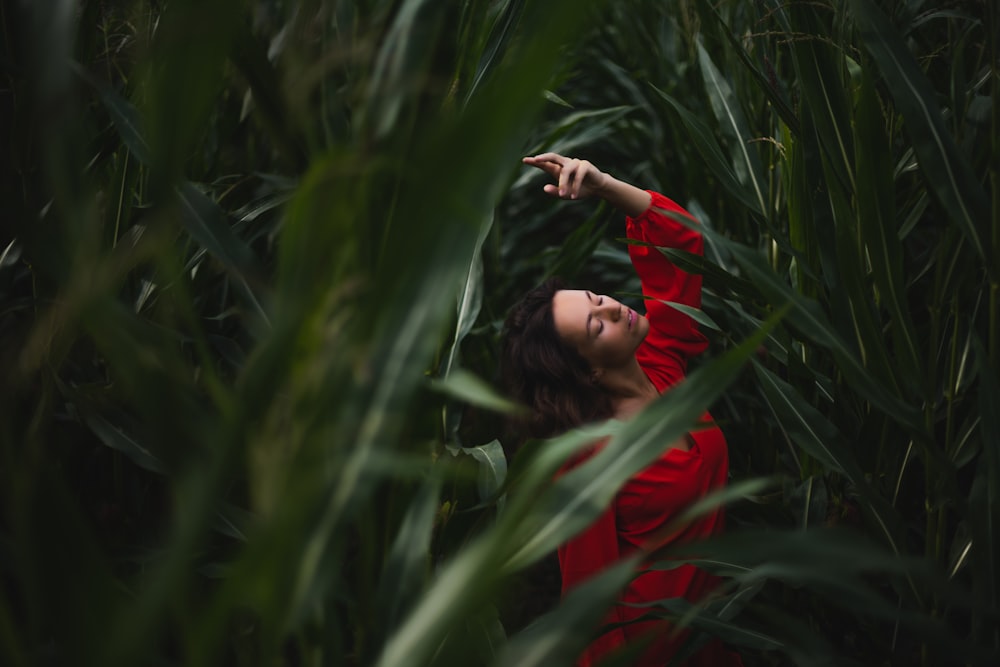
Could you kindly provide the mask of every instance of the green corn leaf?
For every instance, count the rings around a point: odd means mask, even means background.
[[[220,502],[215,514],[214,528],[221,533],[227,535],[243,542],[247,542],[249,533],[256,522],[256,517],[251,513],[231,503]]]
[[[800,133],[798,118],[788,102],[786,92],[778,88],[780,84],[776,79],[772,82],[769,76],[761,72],[755,64],[751,61],[751,57],[739,40],[738,36],[733,34],[731,30],[716,7],[710,5],[709,8],[718,23],[720,30],[729,43],[732,50],[757,82],[759,89],[763,91],[785,125],[796,135]]]
[[[583,426],[552,439],[541,441],[530,441],[523,446],[511,461],[505,490],[532,497],[549,484],[558,471],[568,460],[593,446],[594,442],[620,433],[625,425],[616,419]]]
[[[237,44],[231,57],[232,62],[246,79],[253,104],[254,116],[259,119],[274,140],[275,144],[292,164],[303,166],[308,162],[304,142],[290,121],[291,113],[286,97],[282,92],[279,74],[268,57],[266,45],[250,32],[241,32],[237,37]]]
[[[482,573],[494,571],[498,564],[497,539],[503,536],[493,531],[489,536],[477,540],[468,546],[440,571],[433,584],[423,595],[397,632],[389,637],[375,663],[376,667],[405,667],[423,665],[443,641],[452,626],[464,618],[476,608],[477,597],[487,595],[496,588],[496,580],[491,577],[483,581]],[[476,596],[469,595],[474,591]]]
[[[730,293],[749,300],[759,296],[751,283],[742,278],[731,273],[714,262],[702,256],[675,248],[661,247],[656,248],[677,267],[688,273],[702,276],[705,287],[721,294]],[[631,239],[618,239],[626,244],[648,246],[648,243]]]
[[[221,261],[229,269],[237,287],[263,322],[268,322],[268,317],[251,284],[258,272],[252,252],[233,232],[221,208],[214,202],[190,183],[184,183],[177,189],[176,194],[181,220],[189,234],[210,253]]]
[[[835,334],[832,326],[814,301],[805,299],[794,292],[769,269],[761,265],[760,260],[753,252],[738,246],[730,245],[733,254],[747,276],[774,306],[790,305],[787,321],[819,344],[833,353],[847,379],[859,392],[916,434],[925,437],[920,418],[916,410],[875,381],[843,341]]]
[[[524,409],[520,406],[499,394],[493,387],[472,373],[460,368],[455,368],[448,377],[430,380],[430,387],[434,390],[469,404],[503,413],[512,414]]]
[[[698,57],[703,80],[717,121],[723,132],[731,143],[732,161],[735,175],[745,189],[751,190],[757,203],[756,210],[763,217],[768,217],[769,207],[766,201],[766,185],[760,160],[750,142],[752,137],[746,120],[731,87],[716,67],[699,40],[698,45]]]
[[[833,425],[826,421],[818,411],[810,405],[789,385],[759,363],[754,361],[754,368],[757,374],[761,390],[783,425],[785,432],[789,433],[794,441],[810,455],[822,463],[826,469],[846,474],[853,481],[862,477],[860,468],[853,456],[844,446],[843,438]]]
[[[845,78],[846,63],[836,61],[833,55],[834,49],[825,40],[828,27],[817,16],[817,9],[809,5],[796,4],[790,7],[793,24],[802,37],[791,41],[803,99],[802,105],[811,115],[816,134],[828,160],[831,172],[828,176],[833,177],[845,192],[855,191],[854,174],[854,146],[846,87],[849,83]]]
[[[987,224],[991,218],[989,200],[968,159],[957,145],[947,128],[933,88],[899,35],[882,12],[870,0],[851,0],[850,4],[861,37],[877,65],[897,107],[902,115],[922,172],[929,189],[936,197],[946,215],[958,225],[976,253],[993,272],[997,258],[986,252]]]
[[[156,473],[166,473],[166,465],[146,447],[141,444],[133,437],[120,428],[114,425],[101,415],[87,411],[83,416],[84,421],[105,445],[122,453],[140,467]]]
[[[427,663],[428,667],[450,667],[457,664],[469,664],[486,665],[492,663],[506,644],[507,636],[499,616],[498,609],[493,605],[489,605],[467,616],[451,628],[442,645],[438,647],[431,661]]]
[[[575,229],[568,237],[564,246],[560,248],[556,257],[548,266],[543,276],[544,279],[555,276],[565,277],[578,275],[585,266],[591,262],[603,235],[604,226],[599,224],[599,216],[593,215]]]
[[[441,377],[447,378],[456,362],[462,340],[466,337],[473,326],[482,306],[482,266],[481,251],[482,245],[493,224],[493,217],[491,213],[488,221],[481,225],[479,234],[463,285],[458,295],[456,324],[453,340],[446,359],[441,370]]]
[[[860,466],[842,434],[814,408],[810,405],[789,385],[755,361],[754,367],[760,382],[761,389],[785,430],[798,446],[822,463],[826,468],[843,474],[850,480],[863,502],[865,510],[871,517],[879,532],[895,553],[900,554],[905,551],[904,532],[901,520],[888,502],[871,488]]]
[[[419,80],[432,46],[435,35],[440,28],[443,13],[430,10],[428,0],[405,0],[399,7],[379,47],[369,85],[366,109],[372,129],[376,137],[385,137],[398,123],[407,97],[405,93],[415,80]]]
[[[458,294],[455,331],[451,345],[440,372],[441,377],[447,382],[458,358],[462,342],[471,330],[479,313],[482,303],[482,258],[481,253],[482,245],[492,226],[492,214],[489,222],[482,225],[468,269],[464,283]],[[449,432],[449,407],[446,403],[442,408],[442,422],[443,432],[453,436]],[[512,406],[501,403],[493,403],[502,409],[511,410]]]
[[[689,111],[679,102],[669,95],[654,86],[654,90],[672,107],[680,118],[687,131],[690,138],[698,149],[702,158],[722,185],[728,191],[747,207],[751,211],[760,211],[760,203],[748,189],[741,184],[737,176],[729,165],[719,145],[708,126],[698,117]]]
[[[694,308],[685,304],[667,301],[661,301],[678,311],[686,314],[704,327],[717,331],[722,331],[719,325],[714,322],[703,310]]]
[[[1000,380],[988,361],[988,356],[981,341],[977,339],[974,343],[978,363],[980,426],[983,449],[977,464],[976,475],[969,497],[971,526],[973,535],[971,559],[976,594],[986,608],[992,607],[992,614],[996,613],[995,603],[1000,597],[1000,448],[1000,412],[997,408],[997,398],[1000,394]],[[991,612],[977,614],[974,630],[981,645],[1000,650],[1000,637],[994,615],[991,621]]]
[[[719,507],[740,499],[750,497],[759,494],[771,485],[771,481],[764,478],[755,478],[734,482],[722,488],[707,494],[686,508],[671,521],[665,528],[665,532],[670,533],[673,529],[677,529],[697,519]]]
[[[254,254],[244,242],[237,237],[219,205],[188,181],[176,187],[175,194],[181,221],[188,233],[207,251],[223,263],[229,270],[238,288],[257,315],[264,323],[268,319],[263,306],[250,283],[258,281],[260,273]],[[81,67],[75,66],[76,73],[97,90],[123,141],[131,153],[143,164],[150,165],[152,160],[149,146],[143,136],[140,126],[140,117],[136,109],[107,85],[101,82]]]
[[[666,618],[681,620],[676,624],[701,630],[731,645],[761,650],[780,651],[786,647],[784,642],[763,632],[722,619],[681,598],[673,598],[650,605],[650,609],[664,609]]]
[[[186,162],[203,136],[206,123],[218,101],[230,52],[245,21],[245,10],[240,0],[222,0],[206,3],[195,0],[180,0],[164,6],[160,13],[144,67],[145,104],[143,108],[145,135],[150,145],[151,169],[150,186],[154,202],[167,197],[174,186],[182,180]]]
[[[86,69],[74,62],[72,66],[75,73],[97,91],[101,100],[108,112],[123,142],[137,159],[144,164],[150,164],[151,160],[150,148],[144,137],[141,127],[141,119],[138,111],[107,84],[94,76]]]
[[[478,464],[477,489],[481,501],[488,502],[497,497],[505,482],[507,474],[507,460],[499,440],[494,440],[486,444],[474,447],[449,447],[448,451],[454,456],[467,455],[472,456]],[[505,498],[498,497],[498,508],[502,510]]]
[[[730,532],[693,545],[680,543],[662,555],[670,557],[656,565],[660,568],[673,568],[684,562],[698,563],[723,576],[739,576],[751,573],[758,567],[772,574],[786,572],[789,579],[803,584],[812,576],[823,578],[842,576],[856,576],[877,573],[899,575],[909,572],[922,577],[933,576],[929,564],[916,557],[903,556],[887,550],[857,531],[845,528],[815,528],[807,530],[774,531],[773,542],[763,538],[754,530]]]
[[[507,645],[494,663],[492,667],[516,667],[560,665],[571,665],[589,642],[591,634],[605,615],[612,602],[628,582],[634,577],[639,558],[638,554],[610,567],[570,591],[559,606],[510,639]]]
[[[870,264],[882,302],[892,315],[892,325],[897,345],[899,359],[895,367],[907,386],[915,387],[923,372],[922,356],[918,347],[916,330],[908,306],[903,268],[903,252],[898,230],[894,228],[895,220],[892,165],[889,161],[889,145],[883,129],[884,123],[872,80],[866,71],[862,84],[856,119],[857,143],[857,200],[858,222],[871,260]]]
[[[503,0],[502,6],[496,9],[496,17],[491,26],[485,47],[479,61],[472,81],[467,90],[465,100],[466,105],[476,93],[484,79],[497,67],[503,54],[516,34],[516,28],[523,12],[524,0]]]
[[[921,614],[901,612],[897,602],[872,585],[873,580],[911,580],[923,590],[932,590],[961,607],[969,608],[971,601],[967,595],[951,586],[924,559],[892,553],[852,530],[823,528],[799,531],[771,531],[763,535],[755,531],[733,532],[691,545],[676,545],[655,567],[669,569],[684,563],[692,563],[745,585],[771,580],[809,589],[826,600],[851,612],[892,620],[921,634],[950,651],[974,662],[982,652],[955,635],[945,624]],[[787,641],[794,645],[796,641],[790,634]]]
[[[829,209],[833,217],[837,268],[837,281],[832,297],[831,316],[839,326],[841,336],[848,339],[853,338],[859,354],[859,360],[869,372],[873,378],[898,395],[902,392],[894,375],[880,324],[876,322],[873,304],[865,277],[867,272],[863,249],[859,247],[856,214],[850,202],[850,195],[842,190],[839,182],[833,175],[830,160],[824,158],[823,167],[829,185],[826,194],[829,201]]]
[[[823,153],[816,131],[813,114],[801,114],[802,135],[790,137],[790,143],[786,151],[788,158],[786,169],[793,170],[788,177],[789,187],[789,232],[794,240],[794,248],[802,255],[796,255],[796,273],[812,269],[817,275],[806,274],[811,280],[806,281],[807,289],[802,290],[805,296],[812,298],[822,296],[817,292],[821,286],[834,291],[840,280],[836,252],[835,226],[828,193],[830,189],[825,171]],[[836,301],[839,295],[833,291],[830,301]]]
[[[647,297],[640,293],[621,292],[617,294],[624,297],[645,298],[649,298],[660,302],[669,306],[674,309],[687,315],[697,322],[700,325],[715,331],[722,331],[719,326],[705,311],[685,304]]]
[[[418,597],[424,586],[424,581],[429,575],[431,538],[434,531],[434,525],[440,505],[441,478],[439,473],[431,473],[414,495],[400,524],[383,567],[383,571],[375,597],[376,605],[382,622],[381,629],[385,636],[390,636],[402,619],[406,611]]]

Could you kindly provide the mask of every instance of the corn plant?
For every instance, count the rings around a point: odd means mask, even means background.
[[[732,596],[723,604],[746,607],[727,633],[755,629],[759,636],[742,639],[771,655],[774,648],[803,663],[838,654],[865,664],[963,664],[997,659],[996,486],[997,281],[996,79],[996,10],[973,2],[941,10],[918,3],[878,3],[861,0],[848,3],[618,3],[582,49],[579,66],[555,95],[574,113],[559,113],[537,140],[546,145],[575,148],[577,132],[590,159],[673,196],[706,222],[709,244],[706,261],[672,252],[671,259],[703,275],[708,291],[704,321],[720,350],[743,338],[777,307],[790,310],[753,361],[754,372],[729,391],[713,412],[725,424],[736,477],[783,474],[782,491],[733,513],[742,529],[782,529],[781,535],[735,537],[706,559],[731,577]],[[612,232],[603,239],[598,273],[614,271],[622,252]],[[583,130],[568,125],[567,120],[600,115]],[[692,612],[667,605],[666,615],[689,620]],[[831,526],[851,533],[825,543]],[[495,261],[500,268],[514,261],[501,250]],[[526,205],[511,204],[511,226]],[[573,266],[586,281],[591,266]],[[636,292],[635,284],[618,284],[625,294]],[[881,583],[865,590],[876,570]]]
[[[997,369],[997,29],[995,9],[972,3],[938,11],[912,3],[590,3],[465,0],[461,3],[270,1],[76,3],[50,0],[4,7],[5,208],[0,267],[3,381],[0,649],[4,664],[179,664],[570,665],[637,564],[626,560],[538,618],[515,617],[507,591],[599,512],[620,486],[712,403],[731,443],[733,486],[707,504],[752,498],[733,507],[730,536],[663,555],[659,567],[689,559],[728,576],[724,589],[700,606],[667,599],[649,610],[695,629],[689,649],[714,634],[741,648],[748,664],[839,662],[914,664],[987,663],[997,655]],[[501,413],[516,409],[492,387],[499,323],[512,299],[546,274],[559,273],[598,289],[636,293],[614,213],[600,207],[541,202],[538,178],[519,170],[519,157],[544,147],[586,156],[612,173],[676,197],[704,222],[709,248],[705,261],[672,253],[671,260],[705,277],[704,324],[714,351],[689,380],[631,423],[594,425],[504,458]],[[602,433],[614,436],[600,457],[553,483],[558,465]]]

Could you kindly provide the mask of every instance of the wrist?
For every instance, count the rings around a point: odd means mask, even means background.
[[[652,197],[649,192],[633,185],[610,176],[601,183],[600,197],[629,216],[634,218],[640,216],[648,209],[652,202]]]
[[[602,177],[595,190],[595,195],[600,198],[613,203],[617,193],[623,183],[619,180],[605,172],[601,172]]]

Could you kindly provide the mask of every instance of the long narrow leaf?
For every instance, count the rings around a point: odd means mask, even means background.
[[[799,134],[800,130],[798,119],[790,104],[784,91],[778,88],[779,83],[776,78],[772,79],[760,71],[752,62],[749,54],[740,40],[731,30],[715,6],[709,6],[712,12],[713,17],[717,20],[723,34],[729,42],[732,49],[757,82],[777,111],[783,123],[789,127],[793,134]]]
[[[971,524],[973,528],[972,559],[976,594],[989,611],[978,615],[974,629],[982,645],[1000,651],[1000,632],[996,623],[996,604],[1000,596],[1000,412],[997,408],[996,398],[1000,395],[1000,381],[988,361],[988,356],[980,340],[975,340],[975,347],[979,370],[979,402],[981,418],[980,429],[983,449],[971,492],[969,496]]]
[[[881,11],[869,0],[851,0],[850,5],[863,40],[878,66],[898,108],[902,114],[927,184],[941,204],[943,210],[961,229],[977,254],[992,272],[998,259],[987,254],[985,239],[990,238],[986,226],[991,217],[989,199],[965,156],[947,129],[935,92],[902,39]]]
[[[792,51],[794,55],[804,102],[803,106],[811,114],[814,127],[830,166],[833,176],[846,192],[855,191],[854,174],[855,157],[844,71],[847,65],[833,56],[834,49],[826,42],[827,23],[816,16],[818,10],[812,5],[798,3],[790,6],[793,22],[804,35],[793,41]]]
[[[499,10],[490,30],[486,45],[480,58],[472,81],[468,88],[465,100],[466,105],[476,93],[484,79],[498,66],[501,55],[516,32],[517,24],[523,12],[523,0],[504,0],[503,5]]]
[[[83,419],[104,444],[122,453],[142,468],[158,473],[166,472],[166,465],[146,447],[141,444],[133,437],[114,425],[102,416],[94,413],[86,412]]]
[[[704,121],[689,111],[679,102],[669,95],[654,86],[654,90],[675,110],[704,160],[724,187],[750,210],[760,210],[760,203],[748,189],[741,184],[738,178],[729,165],[718,143]]]
[[[730,86],[716,67],[708,53],[699,40],[698,47],[698,57],[703,80],[707,89],[712,108],[723,131],[732,143],[734,172],[744,186],[751,186],[757,205],[757,209],[764,218],[768,216],[768,205],[765,199],[766,184],[759,158],[750,144],[751,136],[748,125]]]
[[[744,248],[732,246],[734,256],[763,294],[775,305],[792,304],[787,320],[819,344],[831,350],[841,366],[849,382],[871,401],[911,429],[914,433],[924,435],[924,429],[916,410],[875,381],[842,340],[835,333],[827,318],[819,309],[817,303],[805,299],[796,294],[775,276],[773,272],[761,265],[759,258]]]
[[[922,374],[922,356],[918,348],[916,331],[905,294],[906,287],[903,274],[903,254],[898,231],[895,227],[895,205],[893,195],[892,165],[888,158],[888,141],[883,129],[883,120],[872,80],[866,75],[863,80],[856,117],[857,147],[857,198],[858,222],[871,258],[871,267],[882,300],[892,315],[892,326],[898,346],[900,359],[897,365],[901,376],[908,379],[911,387]]]
[[[510,640],[492,667],[546,667],[550,665],[570,665],[589,642],[590,634],[603,617],[611,604],[630,579],[634,577],[638,559],[637,555],[610,567],[573,589],[556,609],[538,620]]]
[[[429,573],[431,539],[434,529],[434,524],[439,507],[441,481],[439,473],[432,473],[424,482],[412,500],[396,534],[383,568],[383,572],[376,595],[376,603],[383,623],[382,628],[386,636],[390,635],[419,594]]]
[[[758,363],[754,363],[764,393],[786,431],[798,445],[828,468],[842,473],[851,481],[862,500],[866,511],[870,514],[880,533],[896,554],[901,554],[905,551],[903,523],[887,502],[871,488],[853,454],[836,428],[811,406],[786,383]]]
[[[190,235],[229,268],[240,290],[262,321],[269,322],[264,308],[251,285],[252,276],[258,274],[252,252],[232,231],[218,205],[189,183],[183,183],[176,192],[181,215],[181,219]]]

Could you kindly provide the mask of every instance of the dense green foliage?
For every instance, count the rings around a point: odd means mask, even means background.
[[[569,665],[636,564],[625,561],[522,630],[524,602],[505,594],[606,505],[617,489],[710,406],[729,439],[733,485],[707,504],[729,502],[730,534],[661,560],[691,559],[728,577],[718,596],[694,608],[670,599],[652,610],[740,646],[747,664],[994,664],[1000,654],[1000,81],[996,3],[853,0],[846,2],[577,2],[374,0],[175,0],[166,3],[36,0],[2,5],[3,225],[0,229],[0,573],[0,660],[4,664]],[[704,260],[667,251],[675,263],[705,276],[704,326],[713,347],[688,380],[630,423],[597,425],[505,456],[501,415],[513,408],[492,386],[499,325],[521,292],[551,273],[638,301],[616,212],[591,204],[548,201],[518,158],[543,148],[579,155],[628,181],[667,193],[701,218],[709,247]],[[602,432],[615,435],[599,456],[553,483],[553,471]]]

